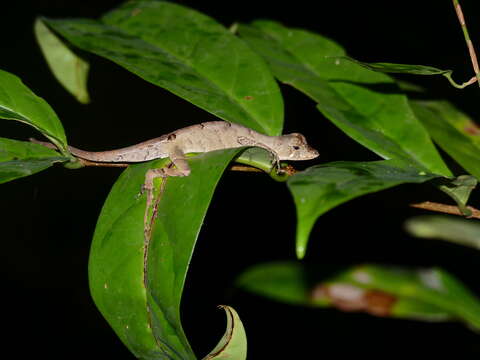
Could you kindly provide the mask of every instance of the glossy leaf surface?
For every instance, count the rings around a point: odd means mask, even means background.
[[[0,138],[0,183],[4,183],[19,178],[31,175],[47,168],[58,162],[63,162],[69,159],[58,155],[59,153],[46,147],[28,142],[19,141],[5,138]]]
[[[480,129],[470,117],[456,108],[448,101],[412,101],[412,106],[418,117],[428,130],[434,140],[439,146],[462,166],[466,170],[471,174],[480,179],[480,163],[478,159],[480,158]]]
[[[46,101],[36,95],[26,86],[22,82],[19,78],[5,71],[0,70],[0,118],[19,121],[33,127],[39,131],[57,146],[63,152],[67,155],[66,144],[66,139],[63,127],[56,114]]]
[[[186,177],[169,177],[163,185],[159,200],[150,235],[145,235],[146,194],[140,195],[148,168],[158,168],[165,164],[166,159],[132,166],[126,169],[114,186],[102,210],[94,236],[89,263],[89,278],[92,295],[98,308],[124,343],[139,359],[196,359],[181,328],[179,307],[186,274],[196,240],[215,187],[223,171],[231,160],[242,149],[232,149],[205,153],[189,159],[192,174]]]
[[[347,201],[366,194],[378,191],[404,183],[421,183],[438,177],[438,175],[419,171],[414,167],[408,167],[403,163],[392,160],[385,160],[373,162],[335,162],[312,167],[291,177],[287,183],[290,190],[293,195],[297,211],[297,226],[296,245],[297,257],[302,258],[305,254],[309,235],[317,218],[329,210]]]
[[[415,116],[406,98],[392,79],[383,74],[370,71],[357,64],[337,58],[345,55],[345,51],[334,42],[319,35],[300,29],[288,28],[272,21],[255,21],[252,26],[239,25],[239,33],[270,65],[275,76],[282,82],[293,86],[315,100],[320,111],[330,120],[349,136],[376,153],[386,159],[399,159],[408,160],[411,164],[437,174],[451,176],[450,172],[434,147],[425,129]]]
[[[164,88],[223,119],[238,123],[269,135],[280,135],[283,125],[283,104],[279,89],[268,67],[260,57],[228,30],[211,18],[194,10],[172,3],[161,1],[136,0],[128,2],[107,14],[99,21],[85,19],[63,20],[44,19],[47,24],[72,44],[84,50],[109,59],[153,84]]]

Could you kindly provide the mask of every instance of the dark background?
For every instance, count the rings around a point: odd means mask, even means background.
[[[361,314],[347,314],[332,310],[314,310],[281,305],[235,290],[231,285],[239,272],[254,264],[272,260],[294,259],[294,207],[285,185],[258,174],[227,173],[219,186],[202,229],[187,281],[182,310],[186,334],[200,358],[213,348],[224,330],[224,314],[214,307],[218,304],[231,304],[241,314],[249,337],[249,359],[272,358],[320,358],[324,356],[366,355],[377,358],[395,355],[444,355],[471,356],[480,354],[479,338],[460,324],[431,324],[401,320],[380,319]],[[103,202],[120,170],[88,168],[74,171],[56,167],[0,186],[2,243],[0,264],[4,282],[2,316],[4,352],[14,350],[14,358],[41,358],[60,359],[105,356],[116,359],[133,358],[96,310],[88,293],[87,272],[88,251],[96,220]],[[91,63],[89,86],[92,102],[88,105],[80,105],[62,89],[50,73],[34,40],[32,26],[35,16],[66,17],[96,17],[122,2],[118,1],[20,1],[2,8],[0,67],[19,76],[31,89],[50,103],[62,120],[70,143],[86,149],[97,150],[129,145],[197,122],[214,120],[213,116],[183,100],[140,79],[106,60],[87,55]],[[465,44],[450,1],[299,1],[273,4],[256,0],[239,2],[185,1],[179,2],[208,14],[227,26],[236,21],[246,22],[259,18],[269,18],[326,35],[342,44],[352,56],[365,61],[384,61],[430,65],[454,70],[458,82],[466,81],[472,74]],[[402,229],[404,219],[423,212],[408,207],[409,202],[425,200],[451,202],[445,196],[425,185],[405,185],[354,200],[335,209],[320,218],[312,234],[306,261],[325,265],[324,276],[349,265],[370,262],[416,266],[441,266],[459,277],[476,293],[480,294],[477,274],[479,255],[476,251],[438,242],[423,241],[409,237]],[[285,99],[286,119],[285,132],[297,131],[308,135],[309,142],[321,152],[320,162],[343,160],[375,160],[376,156],[351,140],[323,118],[315,109],[313,102],[289,88],[281,87]],[[476,85],[461,91],[449,86],[443,78],[408,78],[427,87],[433,95],[446,97],[477,119],[480,112],[477,101],[480,91]],[[480,44],[480,22],[477,1],[464,1],[464,10],[474,43]],[[1,136],[22,139],[36,134],[27,127],[10,121],[0,122]],[[478,208],[478,198],[472,201]]]

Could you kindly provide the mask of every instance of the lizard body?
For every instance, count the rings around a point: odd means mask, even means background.
[[[138,144],[123,148],[109,151],[91,152],[69,147],[70,152],[81,159],[97,162],[141,162],[161,158],[170,158],[176,168],[167,175],[185,176],[189,174],[190,170],[185,159],[185,153],[207,152],[222,149],[246,146],[258,146],[266,149],[274,155],[276,160],[309,160],[318,156],[318,152],[307,144],[305,137],[298,133],[276,136],[268,136],[257,132],[241,125],[224,121],[212,121],[198,124],[183,128],[162,136]]]

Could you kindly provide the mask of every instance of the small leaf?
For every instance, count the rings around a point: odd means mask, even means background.
[[[147,170],[161,167],[168,163],[166,159],[129,166],[113,187],[105,203],[96,228],[89,260],[89,279],[92,296],[98,308],[122,341],[136,357],[144,359],[196,359],[182,329],[180,318],[180,302],[186,275],[197,237],[215,188],[226,166],[242,149],[229,149],[201,154],[188,159],[192,173],[185,177],[170,177],[158,184],[160,197],[152,215],[153,223],[148,228],[144,225],[146,208],[146,194],[140,195]]]
[[[417,65],[401,64],[391,63],[385,63],[381,62],[371,63],[362,62],[347,56],[337,57],[337,58],[347,60],[373,71],[388,73],[402,73],[420,75],[442,75],[446,73],[451,73],[453,70],[443,70],[433,67],[429,66]]]
[[[347,201],[363,195],[392,187],[404,183],[422,183],[440,176],[424,172],[420,172],[417,168],[405,165],[404,163],[392,160],[371,162],[335,162],[312,167],[291,177],[287,182],[289,189],[293,195],[297,211],[297,224],[296,249],[298,258],[304,258],[309,235],[317,218],[329,210]]]
[[[478,221],[471,219],[470,220],[437,215],[425,215],[412,218],[407,220],[405,224],[405,228],[411,235],[422,238],[431,239],[437,239],[447,241],[461,245],[472,247],[480,250],[480,224]]]
[[[338,45],[325,37],[300,29],[288,28],[272,21],[255,21],[252,26],[239,25],[238,30],[241,36],[269,63],[274,74],[281,82],[291,85],[315,100],[318,108],[324,115],[349,136],[376,153],[386,159],[409,159],[411,164],[418,166],[440,175],[451,176],[451,173],[439,155],[423,125],[419,122],[409,105],[406,97],[391,78],[383,74],[370,71],[359,65],[337,58],[345,55],[345,51]]]
[[[56,114],[50,106],[41,98],[37,96],[29,89],[25,86],[19,78],[5,71],[0,70],[0,118],[11,120],[16,120],[29,125],[33,127],[39,131],[58,147],[62,154],[68,155],[65,133],[62,125]]]
[[[62,157],[55,151],[39,145],[28,142],[24,142],[5,138],[0,138],[0,183],[4,183],[15,179],[31,175],[41,171],[51,166],[57,162],[65,162],[69,158]]]
[[[431,66],[417,65],[404,64],[388,63],[378,62],[374,63],[370,63],[362,62],[347,56],[337,57],[337,58],[347,60],[364,67],[372,71],[384,73],[399,73],[417,75],[442,75],[449,81],[451,85],[457,88],[462,89],[476,81],[475,78],[462,84],[457,84],[452,78],[452,70],[444,70],[436,68]]]
[[[454,199],[463,215],[468,216],[472,215],[472,211],[468,209],[466,205],[471,193],[476,186],[478,182],[476,178],[472,176],[466,175],[462,175],[444,184],[439,185],[438,188],[447,194],[453,199]]]
[[[87,103],[90,101],[87,89],[87,80],[89,68],[89,64],[77,55],[48,28],[40,18],[35,20],[34,28],[35,36],[50,69],[56,78],[62,85],[69,92],[81,103]]]
[[[467,171],[479,179],[480,179],[480,163],[478,160],[480,157],[480,128],[471,118],[447,101],[439,100],[441,101],[411,101],[411,104],[417,116],[422,122],[429,132],[435,142]]]
[[[242,323],[236,311],[232,308],[228,306],[220,306],[225,310],[227,318],[227,328],[223,337],[211,353],[204,358],[204,360],[208,360],[212,359],[217,360],[245,360],[247,356],[247,340],[245,331]]]
[[[268,135],[280,135],[283,125],[283,103],[278,86],[264,61],[243,42],[215,20],[201,13],[179,5],[162,1],[135,0],[127,2],[104,16],[100,21],[81,19],[56,20],[44,19],[45,23],[76,47],[106,58],[122,66],[147,81],[164,88],[223,119],[241,124]]]

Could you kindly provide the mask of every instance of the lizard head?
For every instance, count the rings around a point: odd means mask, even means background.
[[[282,136],[278,138],[279,143],[275,146],[276,152],[280,160],[308,160],[313,159],[319,156],[319,152],[307,144],[305,137],[301,134],[297,133],[290,133]]]

